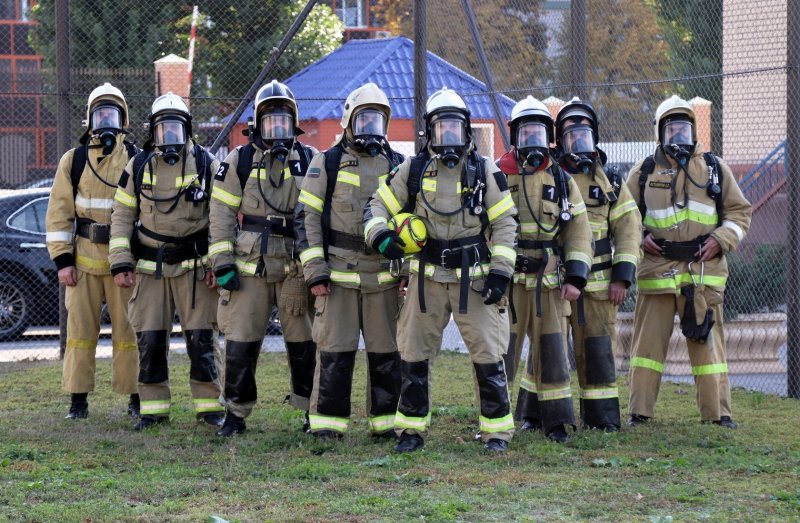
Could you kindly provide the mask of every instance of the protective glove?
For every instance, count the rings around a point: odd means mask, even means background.
[[[484,304],[489,305],[499,302],[504,294],[510,279],[510,278],[498,273],[490,272],[485,280],[482,295],[484,299]]]
[[[217,270],[215,274],[219,287],[231,291],[239,290],[241,283],[237,271],[234,267],[227,267]]]
[[[395,231],[387,230],[380,233],[374,240],[372,245],[373,249],[377,250],[385,257],[392,260],[397,260],[402,259],[405,255],[403,248],[405,245],[404,241],[399,237]]]

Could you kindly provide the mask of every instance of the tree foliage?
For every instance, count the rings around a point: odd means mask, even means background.
[[[654,7],[639,0],[593,0],[587,3],[586,42],[586,84],[603,84],[587,89],[588,100],[593,104],[598,113],[602,141],[646,141],[652,139],[652,117],[658,105],[665,97],[667,90],[661,83],[645,84],[635,82],[666,78],[670,70],[667,43],[663,36]],[[554,58],[550,71],[555,72],[555,84],[570,86],[570,45],[572,38],[568,15],[559,36],[562,51]],[[556,95],[568,100],[574,93],[574,88],[559,88]]]
[[[541,0],[521,2],[512,0],[478,1],[470,0],[496,89],[501,90],[521,89],[530,86],[544,66],[547,41],[544,26],[540,21]],[[479,79],[484,80],[461,0],[438,0],[427,4],[427,27],[428,49],[444,59]],[[373,11],[386,29],[394,34],[407,36],[413,40],[413,4],[405,0],[376,0]]]
[[[700,75],[714,75],[722,72],[722,0],[658,0],[654,2],[657,11],[660,25],[667,44],[670,64],[670,75],[677,78],[685,78]],[[717,76],[682,81],[675,86],[675,91],[684,98],[689,99],[700,96],[712,102],[712,144],[703,144],[715,150],[722,151],[722,77]]]

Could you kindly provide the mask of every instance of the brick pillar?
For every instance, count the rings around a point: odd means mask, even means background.
[[[697,129],[697,135],[698,141],[703,145],[705,152],[711,149],[711,116],[712,102],[700,97],[696,97],[688,101],[694,110]]]
[[[548,109],[554,122],[555,121],[558,113],[563,106],[566,102],[554,96],[551,96],[541,101]]]
[[[189,61],[184,58],[171,54],[154,62],[156,77],[157,80],[156,97],[170,92],[182,97],[188,101],[189,90],[188,75],[188,67]]]

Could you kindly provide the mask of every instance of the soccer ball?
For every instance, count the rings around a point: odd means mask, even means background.
[[[424,221],[415,215],[410,213],[402,213],[392,217],[388,222],[389,229],[394,230],[406,245],[402,248],[406,254],[413,254],[422,250],[427,240],[427,230]]]

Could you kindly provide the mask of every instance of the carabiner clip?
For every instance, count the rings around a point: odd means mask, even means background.
[[[697,283],[695,279],[695,275],[693,270],[692,267],[693,261],[689,261],[691,262],[688,262],[688,270],[690,277],[692,281],[692,285],[697,288]],[[701,284],[702,282],[702,276],[701,278]]]

